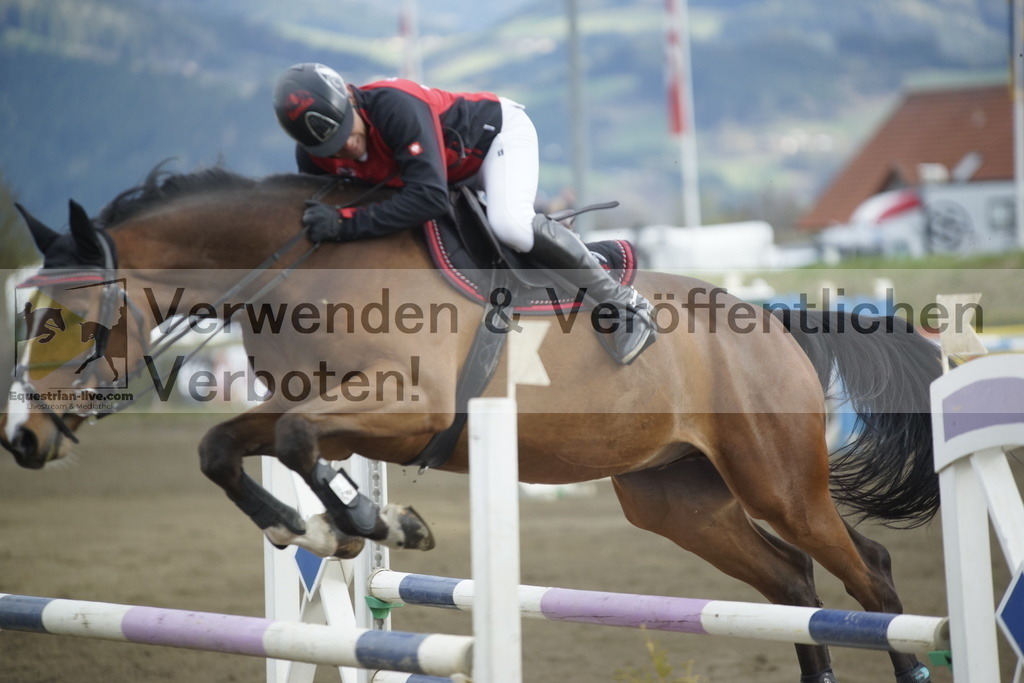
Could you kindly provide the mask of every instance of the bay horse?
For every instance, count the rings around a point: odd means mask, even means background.
[[[811,568],[816,560],[868,611],[902,613],[886,549],[857,531],[838,511],[900,527],[924,525],[938,510],[938,487],[932,464],[928,386],[941,373],[938,349],[901,319],[752,306],[699,279],[641,271],[634,284],[648,300],[663,304],[656,313],[660,339],[627,368],[607,357],[582,311],[560,319],[539,349],[551,387],[524,386],[518,391],[520,476],[524,483],[570,483],[609,477],[628,521],[668,539],[756,589],[773,604],[819,607]],[[46,289],[46,275],[59,268],[100,268],[126,280],[127,301],[137,303],[139,324],[129,326],[129,367],[143,373],[151,329],[167,325],[170,311],[199,311],[193,321],[221,317],[241,326],[250,367],[310,378],[328,361],[348,370],[342,374],[321,373],[329,389],[302,395],[302,382],[211,428],[198,445],[201,469],[278,545],[296,544],[324,556],[352,556],[368,537],[395,547],[428,549],[435,543],[421,518],[411,508],[367,509],[344,479],[324,470],[323,460],[342,460],[354,453],[390,463],[406,464],[455,418],[455,384],[482,311],[477,303],[457,293],[436,274],[422,236],[407,230],[387,237],[312,247],[299,233],[304,202],[317,192],[334,205],[365,200],[363,189],[347,185],[326,188],[322,177],[285,175],[250,180],[219,168],[174,175],[153,171],[144,183],[113,200],[94,220],[72,202],[69,234],[61,236],[24,214],[46,261],[36,283]],[[24,467],[38,467],[67,453],[69,438],[86,415],[30,402],[7,408],[0,441]],[[274,455],[308,482],[328,509],[321,519],[303,520],[244,473],[243,457],[256,454]],[[826,396],[835,373],[863,424],[853,441],[830,458],[825,436]],[[286,336],[261,324],[260,311],[273,315],[290,301],[318,305],[343,298],[334,310],[352,314],[331,331],[305,307],[303,333]],[[243,305],[209,305],[284,243],[265,276],[294,271],[267,294],[258,293]],[[390,320],[403,331],[386,334],[368,311],[383,311],[386,297],[439,312],[438,324],[414,334],[411,314]],[[797,644],[801,681],[835,682],[826,647]],[[929,681],[929,671],[912,655],[890,652],[897,682]],[[467,439],[464,433],[444,471],[467,472]],[[501,363],[485,394],[502,396],[506,371]],[[376,377],[390,390],[367,402]],[[202,273],[185,287],[179,285],[186,272]],[[95,312],[100,303],[83,299],[77,305]],[[28,353],[29,367],[43,351],[39,346]],[[389,370],[413,364],[412,375]]]

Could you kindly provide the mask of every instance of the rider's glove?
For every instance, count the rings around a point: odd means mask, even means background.
[[[311,241],[316,243],[324,241],[346,241],[346,236],[348,232],[345,228],[345,223],[354,216],[356,209],[351,207],[338,207],[308,199],[302,220],[303,227],[307,230],[307,236]]]

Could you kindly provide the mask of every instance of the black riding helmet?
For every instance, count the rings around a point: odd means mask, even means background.
[[[319,63],[304,63],[292,66],[279,77],[274,92],[274,107],[279,122],[286,132],[312,155],[322,157],[332,156],[344,146],[351,132],[354,116],[348,96],[348,90],[342,77],[331,68]]]

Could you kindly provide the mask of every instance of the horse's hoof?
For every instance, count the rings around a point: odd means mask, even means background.
[[[925,665],[918,663],[917,665],[903,672],[896,674],[896,683],[931,683],[930,671]]]
[[[387,525],[388,531],[387,537],[381,543],[391,548],[400,549],[430,550],[434,548],[436,544],[433,534],[426,522],[412,507],[391,504],[385,507],[381,513],[381,517]]]
[[[802,683],[838,683],[838,680],[831,668],[827,668],[827,669],[812,675],[801,676],[800,681]]]

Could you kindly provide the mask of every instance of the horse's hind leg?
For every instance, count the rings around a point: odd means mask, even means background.
[[[785,515],[772,514],[765,517],[768,522],[783,538],[802,547],[827,570],[842,581],[848,593],[868,611],[894,613],[903,613],[903,607],[893,584],[888,550],[854,531],[841,519],[830,497],[819,498],[816,503],[809,494],[802,502],[798,522]],[[923,683],[930,680],[928,672],[913,655],[889,652],[898,683]]]
[[[889,556],[885,548],[852,530],[839,515],[828,488],[828,455],[824,440],[809,438],[813,431],[798,429],[799,425],[790,422],[789,428],[775,433],[776,441],[753,440],[759,447],[740,456],[720,459],[724,477],[749,514],[768,523],[781,538],[805,551],[828,571],[842,581],[847,591],[865,610],[875,612],[902,613],[902,604],[895,590],[889,566]],[[898,683],[923,683],[930,680],[928,671],[913,655],[889,652]],[[820,426],[817,416],[809,416],[816,424]]]
[[[894,608],[886,611],[897,613],[903,613],[903,606],[896,592],[893,578],[890,553],[883,545],[864,536],[858,532],[844,520],[844,524],[859,553],[866,563],[875,574],[880,577],[891,592],[894,600]],[[924,683],[930,680],[927,668],[920,664],[916,657],[906,654],[890,653],[896,674],[898,683]]]
[[[705,457],[680,460],[663,468],[630,473],[613,477],[613,483],[621,505],[629,521],[638,527],[658,533],[707,561],[723,572],[752,586],[774,604],[820,607],[814,586],[812,561],[806,553],[766,532],[751,521],[709,461]],[[833,681],[828,651],[823,646],[795,645],[803,681],[822,683]]]

